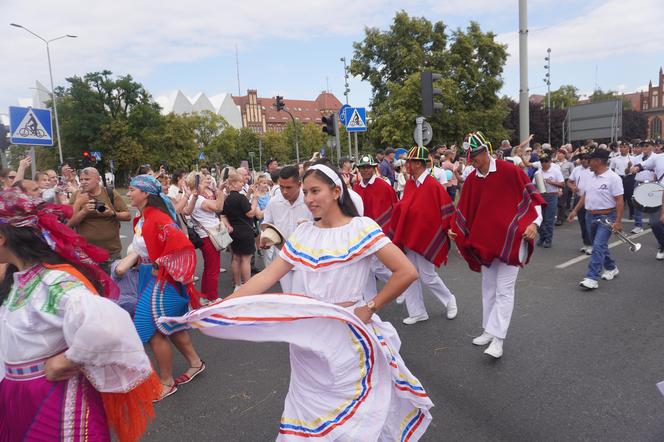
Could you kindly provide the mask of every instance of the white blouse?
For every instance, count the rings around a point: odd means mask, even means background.
[[[69,360],[82,365],[87,378],[101,392],[126,392],[148,377],[153,370],[128,313],[111,301],[90,292],[81,281],[64,271],[47,269],[39,264],[25,271],[13,273],[14,283],[10,292],[0,309],[0,364],[0,378],[5,377],[4,363],[18,364],[51,357],[64,351]]]
[[[384,234],[379,225],[373,220],[367,217],[355,217],[346,225],[334,228],[319,228],[311,221],[302,223],[288,240],[280,252],[280,257],[294,266],[291,293],[306,295],[325,302],[336,303],[362,300],[365,290],[372,275],[372,255],[391,242]]]

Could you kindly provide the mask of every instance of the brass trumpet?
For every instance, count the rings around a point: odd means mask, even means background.
[[[621,232],[613,232],[619,239],[622,242],[628,245],[631,252],[638,252],[641,247],[641,243],[636,243],[629,238],[625,233]],[[613,226],[611,222],[606,218],[602,218],[594,221],[600,225],[613,231]]]

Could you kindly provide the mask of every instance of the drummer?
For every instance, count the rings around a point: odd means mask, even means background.
[[[654,176],[653,181],[664,184],[664,155],[651,154],[644,160],[631,169],[632,173],[637,173],[637,182],[640,173],[649,173]],[[652,232],[657,240],[658,244],[658,249],[656,256],[656,260],[664,260],[664,226],[662,223],[662,207],[660,206],[659,210],[651,213],[649,221]],[[653,145],[653,141],[644,141],[644,156],[647,148],[652,153]],[[664,198],[664,191],[663,194],[662,198]]]
[[[615,262],[611,256],[608,246],[612,231],[622,231],[622,218],[624,206],[623,196],[624,192],[621,178],[616,173],[609,169],[609,151],[604,149],[595,149],[590,155],[589,167],[593,173],[586,181],[581,190],[583,194],[574,208],[568,216],[568,221],[572,223],[580,208],[585,206],[587,229],[591,236],[593,242],[591,255],[586,276],[578,285],[590,290],[598,288],[598,279],[612,280],[619,272]],[[608,221],[610,225],[601,225]]]

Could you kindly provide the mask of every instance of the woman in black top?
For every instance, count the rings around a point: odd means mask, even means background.
[[[251,278],[251,258],[255,251],[254,229],[252,224],[256,209],[256,199],[252,205],[246,196],[240,193],[244,185],[244,179],[238,174],[234,173],[229,175],[227,183],[229,194],[226,198],[224,204],[223,213],[227,218],[232,227],[231,236],[233,240],[231,244],[232,256],[232,269],[233,277],[236,289]]]

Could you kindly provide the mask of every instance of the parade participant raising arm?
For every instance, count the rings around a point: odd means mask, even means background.
[[[251,279],[226,300],[190,313],[183,318],[163,319],[189,324],[214,337],[259,341],[283,341],[291,344],[291,380],[277,440],[300,440],[304,437],[317,437],[321,440],[419,440],[430,420],[429,408],[433,405],[416,378],[409,372],[398,353],[399,341],[396,331],[390,324],[382,321],[375,313],[397,297],[417,276],[414,267],[372,219],[359,217],[340,174],[330,166],[319,163],[311,166],[303,176],[304,199],[315,220],[301,223],[269,267]],[[375,298],[367,303],[363,303],[363,291],[371,274],[372,256],[376,256],[392,272],[392,276]],[[295,269],[291,290],[299,295],[261,295],[291,269]],[[358,367],[358,356],[362,362]]]
[[[485,353],[497,359],[503,355],[503,341],[506,336],[514,306],[515,284],[519,268],[528,262],[533,250],[533,242],[542,219],[540,207],[544,201],[524,172],[518,167],[509,162],[491,158],[491,145],[480,132],[473,132],[466,137],[463,148],[475,170],[467,177],[456,211],[450,237],[456,241],[457,247],[471,269],[482,274],[483,333],[471,341],[476,345],[489,345]]]
[[[0,191],[0,263],[10,265],[0,285],[0,380],[0,441],[50,441],[71,440],[110,441],[109,425],[121,442],[139,440],[146,428],[148,420],[154,417],[152,401],[158,394],[159,384],[128,314],[108,299],[117,297],[117,287],[96,264],[108,256],[107,252],[91,245],[61,222],[71,215],[71,208],[46,204],[41,199],[30,197],[15,190]]]

